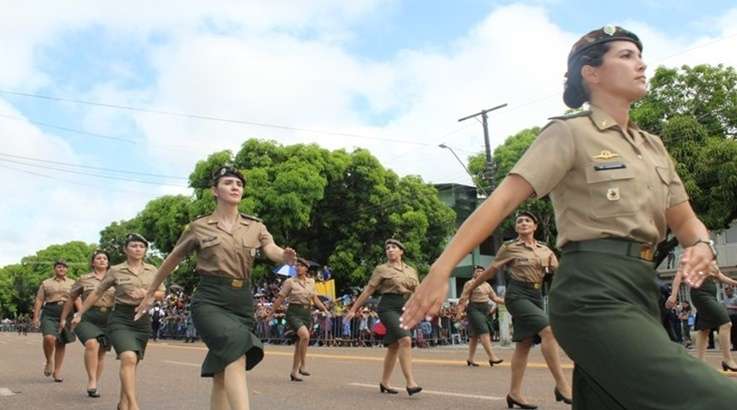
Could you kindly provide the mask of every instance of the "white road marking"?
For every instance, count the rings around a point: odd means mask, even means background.
[[[202,365],[198,363],[194,363],[175,361],[165,360],[162,362],[166,363],[178,365],[194,367],[199,367]]]
[[[420,394],[425,394],[445,396],[451,397],[468,398],[484,400],[504,400],[504,397],[489,396],[457,393],[427,390],[423,389]],[[363,387],[367,388],[378,389],[378,385],[373,384],[353,383],[349,383],[350,386]]]
[[[16,393],[9,389],[2,387],[4,388],[0,388],[0,396],[12,396],[16,394]]]

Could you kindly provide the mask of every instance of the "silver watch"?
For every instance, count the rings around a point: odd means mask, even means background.
[[[716,259],[718,254],[717,250],[715,246],[715,242],[713,240],[709,239],[701,239],[701,238],[697,240],[690,246],[695,246],[700,243],[703,243],[707,245],[711,251],[714,258],[715,259]]]

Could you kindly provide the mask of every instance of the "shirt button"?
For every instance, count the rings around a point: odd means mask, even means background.
[[[642,155],[638,155],[640,154],[637,155],[638,159],[642,159],[643,158]]]

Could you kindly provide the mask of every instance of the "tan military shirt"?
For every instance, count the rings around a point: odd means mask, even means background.
[[[561,247],[570,241],[579,241],[611,237],[625,238],[654,245],[664,239],[666,232],[665,210],[688,200],[688,196],[662,141],[657,137],[641,130],[634,124],[625,132],[608,114],[593,105],[589,111],[555,119],[544,129],[510,172],[524,178],[533,188],[538,199],[549,194],[554,208],[558,232],[557,247]]]
[[[500,270],[505,267],[508,269],[512,279],[523,282],[537,283],[541,283],[545,274],[546,266],[552,273],[558,266],[558,262],[557,258],[550,248],[536,241],[534,245],[530,246],[519,239],[507,242],[499,249],[491,266],[496,269]]]
[[[411,294],[419,284],[419,280],[416,270],[412,267],[406,264],[402,263],[401,268],[393,267],[388,262],[377,266],[374,270],[367,286],[375,287],[376,291],[382,294],[386,293],[397,294]]]
[[[316,295],[315,284],[315,280],[312,278],[305,278],[304,283],[296,277],[288,279],[283,283],[279,293],[279,296],[286,298],[286,301],[291,304],[311,305],[314,297]]]
[[[37,299],[39,298],[46,303],[66,302],[69,298],[69,293],[75,281],[69,277],[59,280],[54,277],[44,280],[39,287],[37,294]]]
[[[484,282],[476,287],[471,293],[468,297],[469,301],[473,303],[486,303],[490,301],[492,297],[495,293],[492,288],[488,282]],[[468,289],[470,288],[472,281],[468,281],[464,286],[462,294],[468,294]]]
[[[142,289],[147,292],[157,273],[157,267],[143,262],[143,271],[139,274],[134,273],[128,266],[127,262],[118,265],[112,266],[108,271],[94,292],[100,299],[106,291],[113,286],[115,287],[114,297],[115,303],[130,305],[138,305],[142,299],[134,298],[129,293],[136,289]],[[162,283],[157,290],[163,292],[165,291],[165,287]]]
[[[197,270],[200,274],[226,277],[238,279],[249,279],[257,250],[274,242],[272,236],[262,222],[256,218],[242,214],[239,223],[234,226],[231,233],[225,230],[213,214],[196,220],[189,224],[182,234],[175,248],[188,254],[197,251]]]
[[[103,279],[97,279],[95,272],[91,272],[80,277],[73,285],[70,292],[72,298],[75,298],[81,295],[83,301],[86,300],[90,293],[94,292]],[[108,288],[93,306],[98,307],[112,307],[115,300],[115,288]]]

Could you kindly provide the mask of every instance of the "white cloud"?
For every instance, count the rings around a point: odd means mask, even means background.
[[[205,3],[186,1],[108,3],[77,1],[74,6],[32,2],[13,2],[6,6],[0,21],[8,32],[8,63],[0,73],[0,87],[32,89],[49,81],[33,58],[39,46],[53,44],[56,34],[97,25],[121,41],[134,41],[148,47],[143,57],[150,61],[156,74],[152,88],[125,90],[115,78],[93,86],[82,98],[137,106],[377,137],[372,139],[222,123],[149,114],[90,109],[84,114],[84,127],[116,136],[120,124],[134,122],[143,132],[145,143],[134,146],[147,151],[158,172],[187,175],[196,161],[215,151],[227,148],[236,151],[245,139],[253,137],[275,139],[283,143],[316,142],[328,148],[366,146],[386,164],[401,174],[417,174],[436,182],[469,182],[462,168],[448,152],[435,146],[442,141],[454,147],[462,158],[483,148],[481,125],[473,121],[457,124],[459,117],[505,102],[510,106],[489,115],[493,146],[520,129],[545,123],[547,117],[565,110],[560,97],[568,49],[581,33],[571,33],[553,23],[544,6],[512,5],[497,8],[462,37],[425,49],[406,49],[385,60],[372,60],[350,53],[351,25],[394,4],[387,0],[295,2],[287,1],[254,2],[226,1]],[[111,221],[130,217],[145,204],[145,194],[128,201],[124,194],[96,198],[87,188],[45,182],[32,186],[17,181],[12,210],[26,209],[33,218],[30,229],[18,225],[0,239],[0,265],[50,244],[78,238],[94,241],[99,230]],[[737,65],[737,8],[713,20],[714,35],[701,38],[674,38],[645,23],[633,20],[622,24],[638,33],[645,43],[645,57],[652,69],[660,63],[670,66],[701,63]],[[74,148],[26,123],[20,123],[14,133],[30,137],[18,151],[40,158],[52,158],[60,152],[75,159]],[[114,67],[114,75],[131,78],[130,67]],[[168,187],[154,193],[180,193],[179,189]],[[50,198],[57,206],[50,211],[43,207]],[[115,185],[122,189],[141,190],[141,186]],[[152,33],[165,40],[150,43]],[[417,144],[403,144],[387,140],[409,140]],[[0,171],[4,180],[13,176]],[[5,220],[11,213],[0,213]]]

